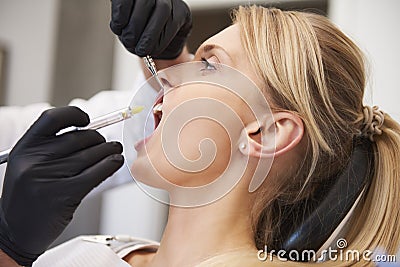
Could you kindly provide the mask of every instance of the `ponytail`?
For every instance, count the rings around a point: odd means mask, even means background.
[[[364,250],[372,250],[378,247],[385,249],[388,254],[395,254],[399,248],[400,244],[400,125],[386,114],[384,118],[384,122],[381,129],[383,133],[374,137],[373,148],[374,164],[373,176],[369,187],[364,199],[364,203],[360,203],[359,209],[353,217],[353,221],[347,235],[353,249]],[[363,265],[355,264],[354,266],[365,266]]]

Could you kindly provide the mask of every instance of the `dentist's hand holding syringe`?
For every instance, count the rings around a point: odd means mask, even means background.
[[[1,261],[5,256],[3,252],[20,265],[30,265],[39,255],[43,253],[64,229],[72,219],[74,212],[84,197],[95,187],[121,167],[124,161],[121,144],[117,142],[107,142],[96,130],[82,130],[70,131],[60,134],[61,130],[70,127],[87,127],[89,123],[88,115],[76,107],[63,107],[45,111],[17,143],[10,153],[0,203],[0,266],[14,266]]]
[[[136,114],[142,111],[144,107],[142,105],[137,107],[128,107],[94,119],[90,121],[90,123],[84,127],[69,127],[61,130],[55,135],[58,135],[72,131],[81,130],[97,130],[102,128],[122,121],[130,118]],[[0,152],[0,165],[8,161],[8,156],[12,149],[8,149],[8,150]]]

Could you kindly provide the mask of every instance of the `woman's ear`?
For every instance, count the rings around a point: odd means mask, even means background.
[[[264,121],[263,126],[259,127],[257,122],[255,122],[248,124],[242,134],[247,136],[245,142],[242,137],[242,141],[239,145],[239,148],[242,153],[254,157],[276,157],[281,155],[294,148],[301,140],[304,134],[304,127],[303,122],[298,115],[291,112],[280,112],[274,113],[272,117],[270,116]]]

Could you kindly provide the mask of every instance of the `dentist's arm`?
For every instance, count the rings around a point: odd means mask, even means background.
[[[70,126],[85,126],[90,122],[86,113],[75,107],[64,107],[45,111],[18,142],[10,153],[0,203],[0,266],[30,265],[40,256],[65,228],[71,220],[77,207],[86,194],[121,167],[123,163],[122,150],[121,144],[114,142],[106,143],[104,138],[95,131],[77,131],[56,135],[60,130]]]
[[[21,265],[19,265],[10,257],[0,249],[0,266],[5,267],[18,267]]]

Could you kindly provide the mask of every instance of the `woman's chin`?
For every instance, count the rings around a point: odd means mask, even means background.
[[[145,173],[144,167],[142,163],[141,162],[141,158],[140,160],[139,158],[135,160],[131,166],[130,170],[132,175],[136,181],[138,181],[146,184]]]
[[[147,162],[141,158],[137,158],[132,164],[130,169],[131,173],[135,180],[148,186],[149,186],[162,189],[160,183],[159,178],[155,177],[154,173],[152,171],[152,166],[148,164],[145,164],[149,162]]]

